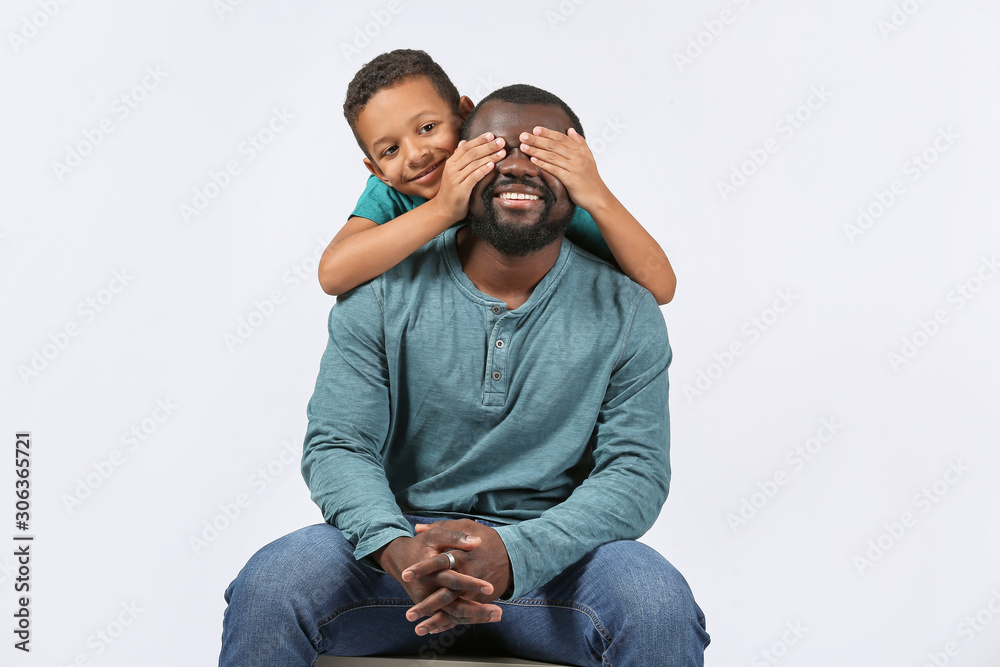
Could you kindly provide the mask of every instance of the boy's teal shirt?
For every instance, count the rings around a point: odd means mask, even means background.
[[[396,538],[414,536],[404,513],[430,517],[481,518],[504,524],[495,529],[507,550],[514,576],[514,598],[543,585],[598,546],[615,540],[639,538],[653,525],[666,498],[670,480],[669,450],[668,369],[672,355],[662,314],[651,294],[603,261],[563,238],[556,262],[522,305],[511,311],[503,301],[479,291],[463,270],[456,244],[457,227],[450,228],[384,274],[339,296],[328,319],[329,339],[310,404],[302,463],[303,476],[326,521],[337,527],[354,546],[357,560],[377,569],[371,554]]]
[[[372,220],[378,224],[384,224],[428,201],[424,198],[402,194],[371,175],[352,215]],[[585,250],[606,261],[612,262],[612,254],[590,214],[577,206],[569,229],[565,232],[565,237]]]

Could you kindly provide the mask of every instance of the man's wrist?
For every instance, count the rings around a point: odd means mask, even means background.
[[[386,558],[387,553],[394,544],[400,540],[409,538],[401,536],[392,540],[378,549],[370,553],[371,558],[387,573],[391,574],[386,566],[387,559]]]

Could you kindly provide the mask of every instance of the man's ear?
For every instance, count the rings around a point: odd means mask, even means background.
[[[390,187],[393,187],[390,181],[386,177],[384,173],[374,161],[367,157],[363,159],[364,164],[371,174]]]
[[[465,95],[460,97],[458,108],[459,110],[459,115],[463,122],[465,121],[475,106],[471,99]]]

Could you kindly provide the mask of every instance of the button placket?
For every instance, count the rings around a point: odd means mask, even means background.
[[[507,352],[509,348],[509,334],[513,325],[513,320],[509,318],[500,306],[495,305],[490,308],[490,312],[500,316],[495,319],[487,346],[487,372],[486,385],[484,393],[484,404],[491,405],[504,405],[506,398],[508,385],[507,378]]]

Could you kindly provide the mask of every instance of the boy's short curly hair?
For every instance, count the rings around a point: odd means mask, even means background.
[[[459,114],[460,96],[456,87],[441,67],[424,50],[398,49],[380,55],[364,65],[356,74],[348,86],[343,108],[345,117],[363,151],[367,152],[357,132],[356,126],[358,117],[368,103],[378,92],[397,85],[408,79],[423,76],[427,78],[444,101],[451,104],[455,113]]]

